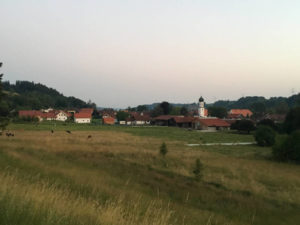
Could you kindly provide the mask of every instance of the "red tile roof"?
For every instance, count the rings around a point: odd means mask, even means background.
[[[133,114],[132,115],[132,119],[136,121],[150,121],[151,119],[152,118],[148,115]]]
[[[45,118],[55,119],[57,114],[56,112],[52,111],[51,111],[47,113],[43,113],[42,117]]]
[[[111,125],[115,123],[115,119],[112,117],[104,117],[106,118],[102,118],[103,124],[110,124]]]
[[[173,118],[175,116],[167,115],[160,115],[162,116],[155,117],[154,120],[165,120],[166,121]]]
[[[85,112],[78,112],[80,113],[76,113],[74,114],[74,118],[78,119],[83,118],[87,118],[91,119],[92,117],[93,116],[89,113]]]
[[[173,117],[173,118],[177,124],[182,123],[192,123],[193,122],[195,118],[193,117],[186,117],[177,116]]]
[[[241,115],[244,117],[250,116],[249,117],[253,115],[253,113],[248,109],[231,109],[230,112],[230,114],[235,114]]]
[[[208,127],[230,127],[230,124],[227,122],[221,119],[217,118],[206,118],[204,119],[199,119],[197,120],[201,122],[200,123]]]
[[[79,112],[82,113],[88,113],[93,114],[94,110],[93,108],[82,108],[82,110],[81,108]]]
[[[39,111],[33,110],[20,110],[19,113],[19,117],[40,117],[38,116],[42,117],[43,113]]]

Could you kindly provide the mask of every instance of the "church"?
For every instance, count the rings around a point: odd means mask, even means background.
[[[208,117],[208,111],[205,107],[205,103],[203,98],[202,95],[199,99],[198,108],[198,115],[193,121],[192,125],[194,129],[205,130],[209,130],[213,131],[218,130],[226,130],[230,128],[230,124],[223,120],[215,117]]]
[[[203,98],[202,95],[199,99],[198,108],[198,114],[199,118],[206,118],[208,115],[208,111],[205,107],[205,103]]]

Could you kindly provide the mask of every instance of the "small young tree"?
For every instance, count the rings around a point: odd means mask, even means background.
[[[195,166],[195,170],[194,168],[193,172],[195,176],[195,178],[197,181],[201,180],[202,176],[203,176],[202,171],[203,173],[203,165],[200,160],[201,159],[196,159]]]
[[[168,152],[167,147],[165,143],[166,142],[163,142],[160,147],[160,154],[163,156],[165,156],[167,153]]]
[[[256,141],[259,146],[270,146],[274,145],[275,141],[276,134],[274,130],[271,127],[262,125],[258,127],[258,128],[255,132],[254,136]]]

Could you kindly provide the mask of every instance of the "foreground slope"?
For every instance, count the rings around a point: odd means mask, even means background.
[[[181,224],[298,224],[300,220],[298,213],[300,209],[300,167],[295,165],[277,163],[270,160],[270,149],[253,146],[222,146],[188,147],[184,144],[197,142],[252,141],[251,136],[228,133],[206,133],[194,132],[173,128],[132,128],[88,126],[70,126],[56,125],[54,135],[48,129],[54,125],[44,124],[38,126],[28,125],[14,125],[10,127],[15,136],[14,138],[0,137],[0,224],[142,224],[146,225]],[[204,165],[203,178],[199,183],[195,181],[192,173],[196,158],[200,159]],[[169,151],[165,158],[161,157],[158,152],[159,146],[165,140]],[[72,130],[72,135],[65,133],[66,129]],[[92,138],[88,139],[89,134]]]

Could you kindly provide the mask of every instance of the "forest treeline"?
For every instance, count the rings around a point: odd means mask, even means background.
[[[38,110],[44,108],[66,109],[69,108],[71,109],[76,108],[82,108],[91,107],[95,109],[96,105],[90,101],[86,102],[80,99],[73,97],[67,97],[60,93],[56,90],[48,87],[42,84],[26,81],[18,81],[14,84],[7,81],[2,83],[4,94],[4,101],[7,109],[16,111],[25,109],[29,109]]]

